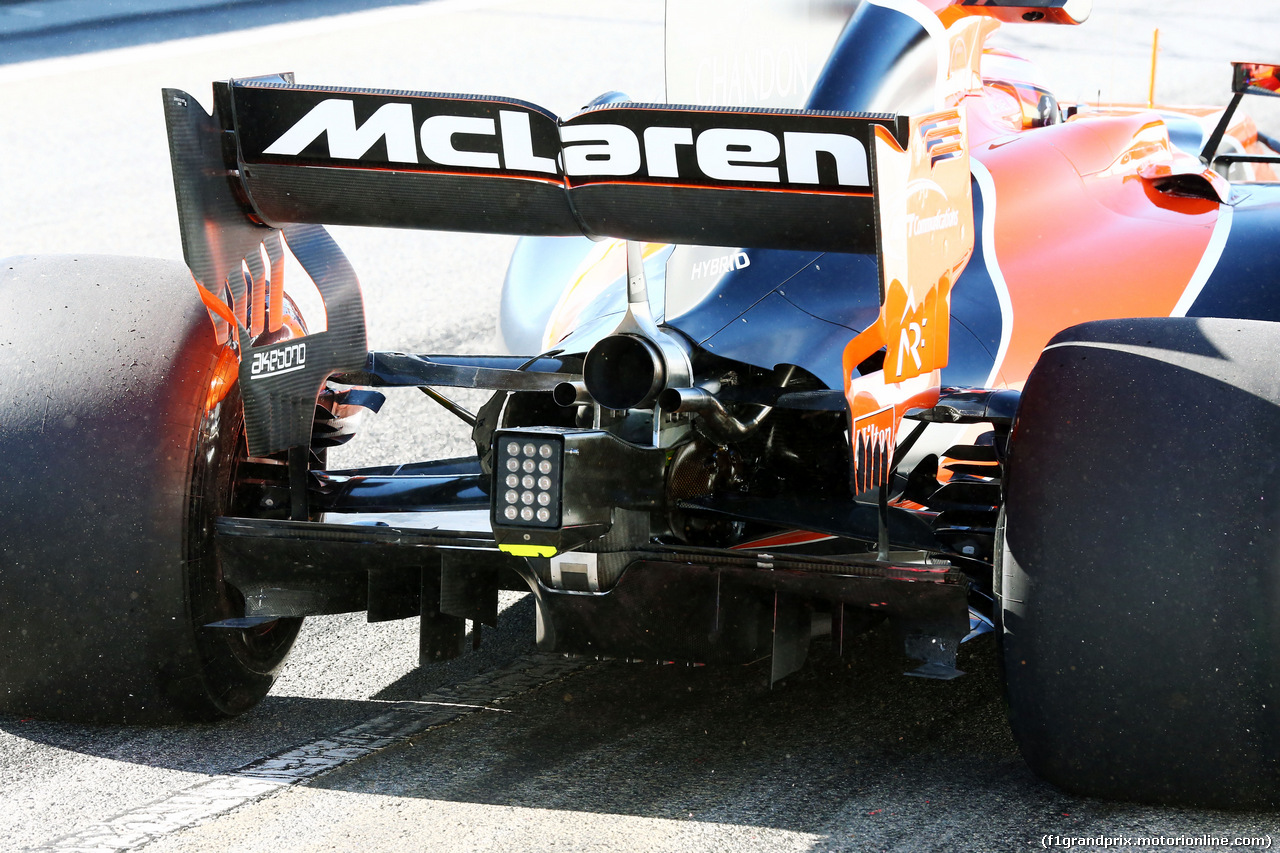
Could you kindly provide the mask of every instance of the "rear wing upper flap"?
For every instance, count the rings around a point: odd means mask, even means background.
[[[524,101],[492,97],[295,86],[284,82],[235,81],[218,86],[230,112],[217,117],[235,143],[235,167],[252,216],[267,223],[312,222],[536,235],[608,236],[657,242],[864,251],[874,250],[870,149],[873,127],[883,126],[905,139],[906,124],[896,116],[778,110],[705,108],[626,103],[600,105],[563,120]]]

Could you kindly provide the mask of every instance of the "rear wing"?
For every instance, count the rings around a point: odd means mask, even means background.
[[[184,91],[165,89],[164,99],[185,257],[214,318],[238,349],[249,452],[258,456],[309,444],[316,396],[331,374],[360,371],[367,358],[360,290],[352,269],[320,224],[365,225],[528,235],[582,235],[664,243],[873,253],[894,276],[881,282],[881,303],[897,313],[882,317],[879,341],[898,342],[902,325],[919,324],[915,308],[926,303],[931,327],[923,366],[918,334],[900,355],[911,362],[894,381],[944,365],[948,293],[931,272],[917,283],[905,275],[908,229],[915,220],[903,194],[943,160],[964,175],[963,190],[939,208],[944,218],[926,223],[933,231],[972,220],[962,105],[924,122],[886,114],[609,103],[561,120],[540,107],[517,100],[479,96],[303,86],[281,76],[215,84],[212,116]],[[300,339],[263,344],[279,328],[282,299],[281,237],[314,281],[326,305],[327,329]],[[948,251],[962,265],[969,252],[958,246]],[[895,164],[880,171],[877,160],[887,155]],[[894,345],[888,362],[901,360]]]
[[[214,84],[215,108],[211,116],[187,93],[167,88],[164,97],[184,254],[211,311],[238,345],[250,452],[260,456],[309,441],[315,395],[332,373],[361,370],[367,356],[359,288],[354,273],[319,224],[364,225],[530,235],[581,235],[697,245],[731,245],[873,253],[879,246],[874,139],[887,136],[906,146],[911,124],[894,115],[612,103],[561,120],[532,103],[493,97],[303,86],[285,76]],[[278,329],[282,297],[280,235],[318,286],[328,314],[327,330],[305,337],[305,348],[284,353],[285,344],[252,345],[258,334]]]

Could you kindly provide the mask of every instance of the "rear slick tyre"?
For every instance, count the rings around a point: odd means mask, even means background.
[[[243,614],[243,600],[221,578],[212,545],[213,520],[233,507],[237,461],[243,456],[242,419],[234,367],[215,340],[213,327],[184,265],[171,262],[115,257],[48,257],[0,261],[0,506],[0,711],[54,719],[132,723],[214,719],[245,712],[265,695],[298,630],[300,620],[281,620],[253,631],[203,628],[209,622]]]
[[[1115,799],[1222,808],[1271,807],[1280,803],[1280,388],[1276,366],[1280,325],[1253,321],[1178,318],[1095,322],[1068,329],[1052,340],[1026,383],[1011,441],[1002,570],[1003,654],[1012,730],[1027,763],[1043,778],[1073,793]]]

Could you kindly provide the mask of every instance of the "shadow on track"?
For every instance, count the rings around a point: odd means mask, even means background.
[[[368,700],[321,698],[271,694],[248,713],[229,720],[205,724],[130,726],[62,723],[0,714],[0,734],[89,756],[172,770],[202,773],[226,773],[260,758],[366,721],[388,711],[396,701],[413,700],[493,671],[534,650],[531,627],[534,617],[534,600],[527,596],[503,611],[497,629],[485,629],[482,648],[447,663],[415,669],[383,688]],[[306,660],[307,649],[301,640],[285,670],[314,668],[315,662]],[[356,629],[363,628],[363,618],[319,617],[357,622]],[[332,631],[330,625],[320,625],[320,631]],[[309,619],[304,631],[316,626]]]
[[[967,645],[960,664],[971,674],[949,683],[903,677],[911,663],[901,656],[891,631],[879,630],[855,640],[849,660],[839,660],[818,642],[805,669],[770,690],[767,663],[722,668],[606,662],[500,705],[510,713],[474,715],[321,777],[310,785],[320,789],[477,804],[715,822],[819,833],[846,809],[895,807],[942,814],[959,800],[968,800],[973,779],[1013,791],[1039,790],[1048,808],[1065,796],[1034,779],[1018,755],[1009,732],[989,637]]]
[[[804,669],[770,690],[767,663],[722,668],[603,662],[492,705],[504,713],[475,713],[431,729],[308,781],[308,789],[388,798],[432,810],[477,805],[781,830],[811,835],[814,850],[915,850],[923,837],[934,850],[1013,849],[1028,845],[1027,826],[1080,835],[1100,826],[1132,828],[1132,835],[1150,835],[1151,808],[1072,797],[1036,779],[1020,759],[1009,732],[991,637],[982,637],[962,647],[959,664],[969,675],[950,683],[905,678],[909,666],[891,632],[881,628],[855,640],[845,660],[817,642]],[[483,651],[441,666],[412,671],[364,701],[274,696],[240,719],[207,726],[141,728],[71,726],[0,719],[0,729],[27,740],[106,759],[203,774],[226,773],[256,759],[369,720],[394,703],[463,682],[530,651],[527,622],[533,602],[526,598],[508,610],[504,628],[488,633]],[[1243,833],[1269,816],[1202,811],[1192,825]],[[1171,809],[1156,812],[1181,828],[1187,813]]]

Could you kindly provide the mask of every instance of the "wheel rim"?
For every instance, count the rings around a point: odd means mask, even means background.
[[[236,713],[256,701],[284,660],[300,628],[302,618],[284,618],[247,629],[208,628],[204,626],[223,619],[243,617],[246,601],[238,589],[226,582],[214,546],[215,521],[220,515],[260,515],[256,501],[249,497],[240,467],[247,456],[239,389],[233,386],[225,398],[205,410],[199,427],[193,455],[185,556],[190,616],[211,697],[221,713]]]

